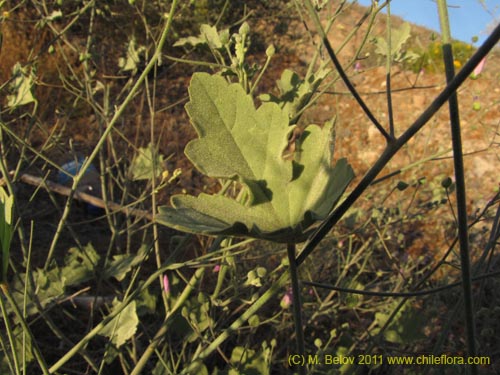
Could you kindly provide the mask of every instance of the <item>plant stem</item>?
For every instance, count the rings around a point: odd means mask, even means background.
[[[394,139],[387,132],[378,121],[358,93],[354,86],[348,78],[331,45],[324,29],[321,24],[319,17],[314,8],[310,0],[306,0],[305,5],[309,12],[319,34],[324,46],[326,49],[330,58],[342,80],[366,115],[384,137],[388,143],[392,142]]]
[[[391,66],[393,57],[392,48],[392,36],[391,23],[390,2],[388,2],[386,7],[387,11],[387,44],[389,48],[386,58],[386,92],[388,109],[389,131],[391,137],[395,137],[394,123],[393,108],[392,101],[391,78]]]
[[[17,375],[21,373],[19,364],[18,360],[17,347],[12,326],[11,326],[7,310],[2,297],[0,295],[0,307],[4,321],[6,333],[8,338],[12,355],[12,364],[15,369]],[[7,288],[8,288],[6,284],[1,284],[1,290],[5,293],[7,293]],[[6,351],[5,350],[5,354],[7,360],[11,360],[10,359]]]
[[[358,184],[346,198],[325,220],[307,241],[297,258],[297,265],[300,265],[309,255],[324,237],[328,234],[331,229],[357,200],[374,180],[380,172],[398,151],[430,120],[441,107],[469,76],[480,62],[497,43],[500,39],[500,25],[498,25],[483,44],[429,106],[402,135],[388,145],[384,151]]]
[[[45,264],[44,269],[47,270],[51,262],[55,248],[70,212],[71,202],[73,195],[77,188],[86,171],[101,149],[110,133],[113,131],[115,125],[121,117],[139,89],[144,82],[152,68],[156,65],[162,54],[162,50],[170,30],[179,0],[173,0],[171,6],[169,14],[166,17],[166,21],[156,48],[151,59],[121,104],[117,108],[114,114],[93,150],[89,156],[83,163],[79,172],[74,177],[71,189],[73,193],[68,199],[51,244],[48,253]]]
[[[49,371],[40,350],[37,342],[28,325],[15,300],[10,292],[10,288],[6,286],[2,288],[3,294],[6,296],[7,300],[10,304],[24,331],[29,337],[33,354],[37,361],[43,374],[48,375]]]
[[[295,243],[287,243],[287,251],[289,263],[289,268],[292,287],[293,299],[293,310],[295,330],[296,335],[297,353],[301,358],[305,358],[305,348],[303,328],[302,317],[302,310],[301,297],[298,275],[298,270],[296,260],[296,247]],[[302,375],[306,374],[306,366],[302,364],[299,368],[299,373]]]
[[[167,312],[164,322],[153,338],[134,368],[130,375],[139,375],[158,346],[162,341],[172,321],[172,318],[175,314],[184,304],[198,282],[204,274],[205,268],[199,268],[191,278],[189,282],[186,286],[174,305],[171,310]]]
[[[472,288],[468,233],[466,199],[466,192],[463,159],[458,101],[456,91],[449,97],[449,108],[453,149],[456,186],[457,208],[458,233],[459,239],[464,305],[466,324],[467,346],[469,356],[476,356],[475,330],[474,312]],[[454,60],[451,42],[451,36],[448,17],[446,0],[438,0],[438,10],[443,42],[443,57],[447,83],[453,80],[455,75],[454,68]],[[471,365],[470,369],[472,374],[477,374],[477,366]]]
[[[193,356],[191,364],[184,368],[180,374],[182,375],[194,373],[199,368],[200,362],[220,347],[220,346],[230,335],[232,333],[238,329],[256,313],[285,286],[288,280],[288,275],[285,271],[277,281],[273,283],[269,289],[261,296],[226,329],[203,350],[198,355]]]

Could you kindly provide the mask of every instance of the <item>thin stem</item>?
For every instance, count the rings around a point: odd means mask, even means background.
[[[172,319],[175,314],[185,303],[196,285],[203,275],[206,268],[199,268],[192,277],[177,300],[175,304],[170,311],[167,311],[165,319],[162,325],[153,338],[134,368],[130,375],[136,375],[140,374],[151,356],[155,351],[160,343],[162,342],[164,337],[167,332],[169,327],[172,322]]]
[[[391,77],[391,66],[393,54],[392,53],[392,38],[391,23],[390,2],[388,2],[386,7],[387,11],[387,38],[388,52],[386,58],[386,92],[388,109],[389,131],[391,137],[395,137],[394,122],[393,109],[392,100]]]
[[[16,341],[14,335],[14,331],[12,325],[10,324],[10,320],[8,314],[7,309],[4,303],[4,299],[0,295],[0,309],[1,309],[7,336],[9,342],[12,355],[12,365],[15,369],[17,375],[21,373],[18,359],[18,350]],[[2,290],[4,290],[4,293],[7,293],[7,284],[2,284]],[[10,357],[8,355],[6,351],[4,353],[7,359],[10,361]]]
[[[305,355],[305,348],[302,315],[302,311],[301,296],[298,275],[298,270],[296,260],[296,247],[295,243],[289,243],[287,246],[287,251],[289,263],[289,268],[292,288],[293,300],[293,309],[295,330],[297,349],[297,353],[302,359]],[[306,374],[306,366],[299,366],[299,374]]]
[[[500,39],[500,25],[498,25],[483,44],[429,106],[402,135],[393,142],[389,144],[379,158],[349,195],[325,220],[309,239],[300,253],[297,258],[297,265],[301,265],[319,243],[329,232],[332,228],[342,217],[345,213],[371,184],[379,173],[398,151],[404,145],[427,123],[456,90],[469,76],[482,59],[487,55]]]
[[[467,219],[466,192],[464,170],[460,124],[458,99],[455,91],[449,98],[449,108],[455,171],[456,187],[458,226],[462,280],[466,326],[468,356],[476,356],[476,354],[474,311],[472,289],[469,244]],[[443,40],[443,58],[445,66],[446,79],[448,83],[453,80],[455,75],[454,68],[454,62],[446,0],[438,0],[438,9]],[[477,374],[478,370],[476,365],[471,365],[470,369],[472,374]]]
[[[301,281],[304,285],[336,291],[337,292],[353,294],[371,296],[385,298],[390,297],[407,298],[427,295],[434,294],[458,287],[464,282],[461,280],[456,282],[431,289],[417,291],[403,292],[380,292],[340,287],[333,285],[310,281]],[[480,275],[472,278],[472,282],[479,282],[500,275],[500,271],[496,271]]]
[[[288,275],[285,271],[277,281],[273,283],[269,289],[261,296],[226,329],[203,350],[198,355],[193,357],[191,364],[181,371],[181,375],[190,374],[194,372],[198,367],[201,361],[206,358],[212,353],[219,348],[222,343],[235,331],[241,327],[245,322],[255,314],[285,286],[288,280]]]
[[[3,293],[7,299],[11,306],[19,322],[22,327],[24,332],[29,336],[31,344],[31,349],[33,354],[36,359],[41,370],[44,375],[48,375],[49,373],[44,357],[42,355],[36,339],[28,325],[15,300],[10,292],[10,288],[6,287],[2,289]]]
[[[368,117],[386,139],[388,143],[392,142],[394,140],[381,125],[372,113],[366,104],[359,95],[354,86],[350,81],[345,72],[342,66],[338,60],[334,51],[330,43],[311,2],[307,0],[305,4],[321,37],[323,44],[325,47],[331,60],[345,84],[355,99]]]
[[[45,264],[44,269],[48,269],[54,253],[56,245],[58,241],[70,212],[71,202],[79,184],[89,166],[95,158],[111,132],[129,104],[134,99],[135,95],[151,70],[157,63],[161,56],[163,47],[166,42],[167,36],[171,28],[175,12],[179,0],[173,0],[169,14],[166,16],[167,20],[164,27],[156,49],[151,59],[135,83],[126,97],[117,109],[93,150],[92,152],[82,165],[80,170],[74,178],[71,189],[73,193],[68,199],[51,244],[48,253]]]

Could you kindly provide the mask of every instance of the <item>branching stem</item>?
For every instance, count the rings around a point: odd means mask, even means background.
[[[297,350],[297,354],[303,358],[305,354],[305,348],[302,317],[302,309],[300,288],[298,276],[298,269],[296,261],[296,247],[295,243],[289,243],[287,246],[287,251],[289,263],[289,268],[292,288],[293,302],[293,307],[294,323],[296,336]],[[299,371],[301,375],[306,375],[306,366],[300,366]]]

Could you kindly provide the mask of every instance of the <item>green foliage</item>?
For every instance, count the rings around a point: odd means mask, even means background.
[[[247,279],[245,283],[245,285],[249,285],[257,287],[261,287],[262,285],[262,278],[266,277],[267,272],[266,268],[262,267],[257,267],[256,269],[252,270],[250,270],[247,274]]]
[[[210,314],[210,302],[206,296],[200,292],[197,296],[186,302],[182,310],[182,316],[188,324],[191,330],[185,330],[183,334],[190,332],[186,339],[189,342],[194,342],[200,338],[207,329],[214,327],[214,322]]]
[[[14,108],[28,104],[36,101],[36,100],[33,94],[33,90],[34,82],[36,75],[32,72],[30,68],[23,67],[20,63],[16,63],[12,70],[13,79],[10,85],[10,90],[11,94],[6,97],[8,101],[7,106],[11,108]]]
[[[444,67],[442,51],[442,44],[438,41],[434,41],[428,45],[425,49],[419,48],[415,49],[417,54],[421,56],[419,59],[407,65],[410,70],[417,72],[422,69],[428,72],[444,72]],[[475,52],[475,48],[471,45],[460,41],[453,41],[452,46],[454,58],[454,63],[455,69],[460,69],[471,56]]]
[[[18,362],[22,359],[27,363],[29,363],[34,360],[32,348],[32,343],[30,339],[26,335],[20,325],[17,325],[13,330],[14,342],[13,346],[8,346],[5,351],[6,353],[10,352],[17,357]],[[13,369],[9,367],[8,359],[8,355],[0,355],[0,374],[13,374]],[[4,354],[1,351],[0,354]]]
[[[145,46],[141,46],[137,47],[136,37],[132,36],[129,41],[127,49],[126,57],[121,57],[118,62],[118,65],[122,71],[131,71],[134,76],[137,71],[139,64],[141,60],[141,56],[146,50]]]
[[[130,171],[131,177],[133,181],[142,180],[150,180],[156,178],[162,174],[163,170],[163,164],[164,162],[163,157],[157,150],[153,144],[149,144],[147,148],[139,148],[138,152],[132,161],[130,167]]]
[[[191,69],[182,62],[213,72],[194,74],[187,109],[199,137],[186,147],[186,154],[202,174],[221,180],[220,195],[174,196],[174,208],[161,207],[158,219],[179,229],[197,233],[247,236],[282,242],[300,241],[331,211],[354,174],[344,158],[333,165],[334,128],[348,124],[352,108],[338,92],[338,79],[319,44],[299,45],[300,17],[290,14],[295,2],[206,0],[179,2],[180,13],[165,15],[172,2],[119,0],[111,2],[55,2],[33,11],[21,3],[10,9],[0,0],[3,36],[12,44],[15,35],[28,35],[29,49],[23,50],[21,62],[4,81],[10,91],[2,118],[0,144],[7,170],[16,170],[14,191],[20,214],[15,252],[1,258],[4,279],[9,260],[16,271],[9,286],[15,303],[6,300],[0,337],[0,373],[42,373],[42,365],[33,361],[37,348],[52,368],[45,373],[78,372],[107,373],[121,367],[127,373],[232,375],[288,373],[286,356],[296,351],[291,336],[292,293],[284,270],[294,263],[282,261],[285,246],[262,241],[213,240],[180,235],[123,211],[108,210],[109,216],[91,220],[54,193],[53,207],[44,188],[23,187],[18,178],[25,170],[44,176],[68,145],[100,157],[104,195],[109,201],[150,210],[175,191],[202,189],[199,175],[188,168],[182,180],[177,179],[179,168],[168,181],[179,184],[160,191],[167,182],[166,160],[158,150],[179,150],[188,136],[178,108],[171,107]],[[438,340],[449,304],[436,297],[418,297],[415,306],[408,303],[395,315],[398,298],[363,295],[304,284],[311,281],[370,292],[413,290],[414,285],[441,285],[438,279],[424,284],[435,259],[411,253],[430,246],[422,241],[427,218],[450,221],[449,227],[435,228],[437,246],[440,231],[454,232],[455,218],[442,214],[456,185],[442,174],[417,184],[405,174],[410,166],[402,168],[399,182],[388,179],[370,187],[373,194],[357,202],[300,268],[307,351],[347,356],[357,353],[391,353],[392,348],[404,346],[406,352],[428,350],[427,344]],[[391,47],[380,37],[356,75],[385,59],[417,71],[422,67],[440,72],[438,56],[416,47],[407,24],[392,30]],[[498,343],[495,331],[499,317],[495,288],[484,290],[491,305],[477,313],[479,337],[494,354]],[[349,75],[351,52],[360,47],[354,58],[363,59],[362,47],[355,42],[370,39],[361,33],[372,17],[365,17],[346,39],[335,41]],[[355,8],[348,2],[336,8],[336,2],[313,0],[322,20],[335,22],[329,36],[344,33],[343,11]],[[378,373],[383,369],[325,365],[307,369],[311,374],[367,372]],[[337,107],[339,122],[314,125],[315,110],[303,115],[319,98],[317,110]],[[256,101],[268,64],[274,73],[282,71],[275,90]],[[306,68],[300,63],[284,70],[283,61],[295,63],[297,55],[282,57],[287,52],[301,51],[301,63],[317,47],[319,59]],[[178,40],[173,49],[159,39],[166,20],[174,26],[166,40]],[[340,131],[366,139],[366,122]],[[462,341],[444,333],[442,342],[452,337],[446,351],[462,350]],[[139,75],[151,56],[162,56],[153,68]],[[185,160],[170,152],[173,169],[185,166]],[[80,306],[90,300],[107,303],[91,310]],[[439,270],[456,263],[452,251]],[[160,280],[167,273],[171,284],[167,294]],[[32,42],[30,25],[36,25],[37,43]],[[152,191],[150,182],[161,177],[161,183]],[[478,230],[471,243],[485,235]],[[335,93],[322,101],[321,92]],[[482,100],[472,106],[491,107]],[[430,336],[421,342],[423,327]],[[488,225],[492,218],[486,216],[480,225]],[[20,25],[21,30],[7,30],[10,25]],[[462,59],[458,46],[457,68]],[[4,60],[17,55],[4,53]],[[213,185],[202,190],[212,193]],[[352,144],[343,144],[348,153]],[[262,35],[272,29],[275,35]],[[27,231],[33,218],[33,231]]]
[[[399,310],[395,317],[393,317],[384,333],[384,338],[389,342],[405,345],[412,344],[416,341],[427,338],[422,330],[425,326],[426,319],[425,315],[420,312],[418,308],[414,307],[411,303],[407,302],[402,309]],[[375,334],[379,332],[381,327],[385,325],[387,322],[397,304],[397,301],[390,305],[389,305],[385,311],[380,311],[375,314],[375,320],[378,328],[374,329],[372,333]]]
[[[137,254],[123,255],[116,256],[109,262],[104,270],[98,270],[101,263],[101,258],[97,253],[93,246],[89,243],[84,249],[73,248],[69,249],[62,267],[55,266],[48,270],[38,269],[32,273],[34,283],[33,287],[37,292],[36,298],[37,302],[34,301],[35,296],[28,295],[26,307],[26,315],[29,316],[39,313],[35,303],[39,303],[43,307],[57,301],[60,297],[64,296],[66,291],[71,287],[77,286],[94,279],[97,271],[101,272],[105,279],[109,279],[114,278],[121,282],[127,274],[132,271],[133,267],[137,265],[143,261],[146,255],[146,246],[141,247]],[[19,278],[16,278],[13,284],[13,294],[18,304],[23,306],[24,302],[24,285],[22,281],[27,275],[21,274]]]
[[[318,70],[315,74],[311,74],[306,80],[301,79],[298,74],[286,68],[282,73],[281,78],[276,82],[281,96],[275,96],[271,94],[264,94],[259,97],[263,102],[273,102],[278,104],[283,110],[287,112],[290,119],[290,124],[296,124],[302,112],[309,102],[323,80],[326,76],[328,71],[325,69]]]
[[[173,47],[182,47],[188,45],[195,46],[200,46],[207,45],[210,49],[219,50],[228,45],[229,41],[229,30],[225,29],[218,33],[216,26],[211,26],[207,24],[202,24],[200,27],[200,34],[197,36],[191,36],[179,39],[178,41],[174,43]]]
[[[100,335],[108,337],[113,344],[118,348],[125,344],[128,340],[134,336],[136,331],[139,320],[136,310],[136,302],[132,301],[115,317],[100,330]],[[116,298],[113,302],[113,307],[119,306],[120,302]]]
[[[294,160],[287,160],[283,156],[293,129],[289,124],[288,113],[273,103],[265,103],[256,111],[251,96],[247,95],[239,84],[229,84],[221,77],[198,73],[193,76],[189,90],[191,99],[186,108],[200,138],[192,141],[187,145],[185,153],[198,170],[211,177],[230,179],[241,183],[246,189],[247,201],[243,204],[225,196],[201,194],[197,197],[178,195],[172,198],[172,208],[161,207],[157,218],[160,223],[182,231],[214,235],[248,236],[280,242],[300,242],[308,235],[307,230],[314,222],[323,218],[330,212],[353,177],[353,171],[343,158],[333,168],[331,164],[331,152],[330,135],[333,123],[327,123],[321,128],[315,125],[308,126],[299,140]]]
[[[250,28],[247,22],[243,22],[239,28],[237,33],[230,34],[228,29],[224,29],[219,32],[215,26],[211,26],[207,24],[202,24],[200,28],[200,34],[197,36],[190,36],[185,38],[181,38],[173,45],[179,47],[184,47],[190,45],[197,47],[207,47],[216,61],[221,67],[221,74],[229,76],[236,76],[238,80],[246,92],[250,92],[255,86],[258,80],[251,85],[251,81],[258,69],[256,65],[250,66],[246,61],[246,57],[250,44]],[[273,54],[272,48],[268,49],[268,61]]]
[[[379,37],[376,38],[376,53],[385,56],[390,56],[394,62],[405,62],[417,60],[418,56],[416,53],[404,50],[404,46],[410,37],[411,28],[409,23],[404,23],[400,29],[391,29],[391,40],[390,47],[388,42],[385,38]]]
[[[230,364],[231,368],[227,371],[227,375],[266,375],[270,374],[271,355],[273,350],[273,343],[270,345],[264,341],[260,349],[256,351],[251,349],[237,346],[233,349],[230,360]]]
[[[7,283],[7,274],[9,263],[10,249],[13,232],[13,211],[14,197],[8,194],[3,187],[0,187],[0,241],[2,254],[1,256],[0,283]]]

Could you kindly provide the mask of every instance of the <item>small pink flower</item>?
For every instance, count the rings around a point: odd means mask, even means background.
[[[213,271],[214,273],[218,273],[220,271],[221,267],[220,265],[216,265],[215,267],[214,265]]]
[[[485,65],[486,61],[486,57],[484,57],[476,67],[473,72],[473,76],[476,77],[481,73]]]
[[[170,286],[168,276],[165,274],[163,277],[163,285],[165,293],[168,294],[170,293]]]
[[[280,305],[283,309],[287,309],[288,308],[292,305],[293,301],[293,293],[291,288],[289,288],[282,298]]]
[[[356,71],[360,71],[362,67],[360,62],[359,61],[355,63],[354,70]]]

